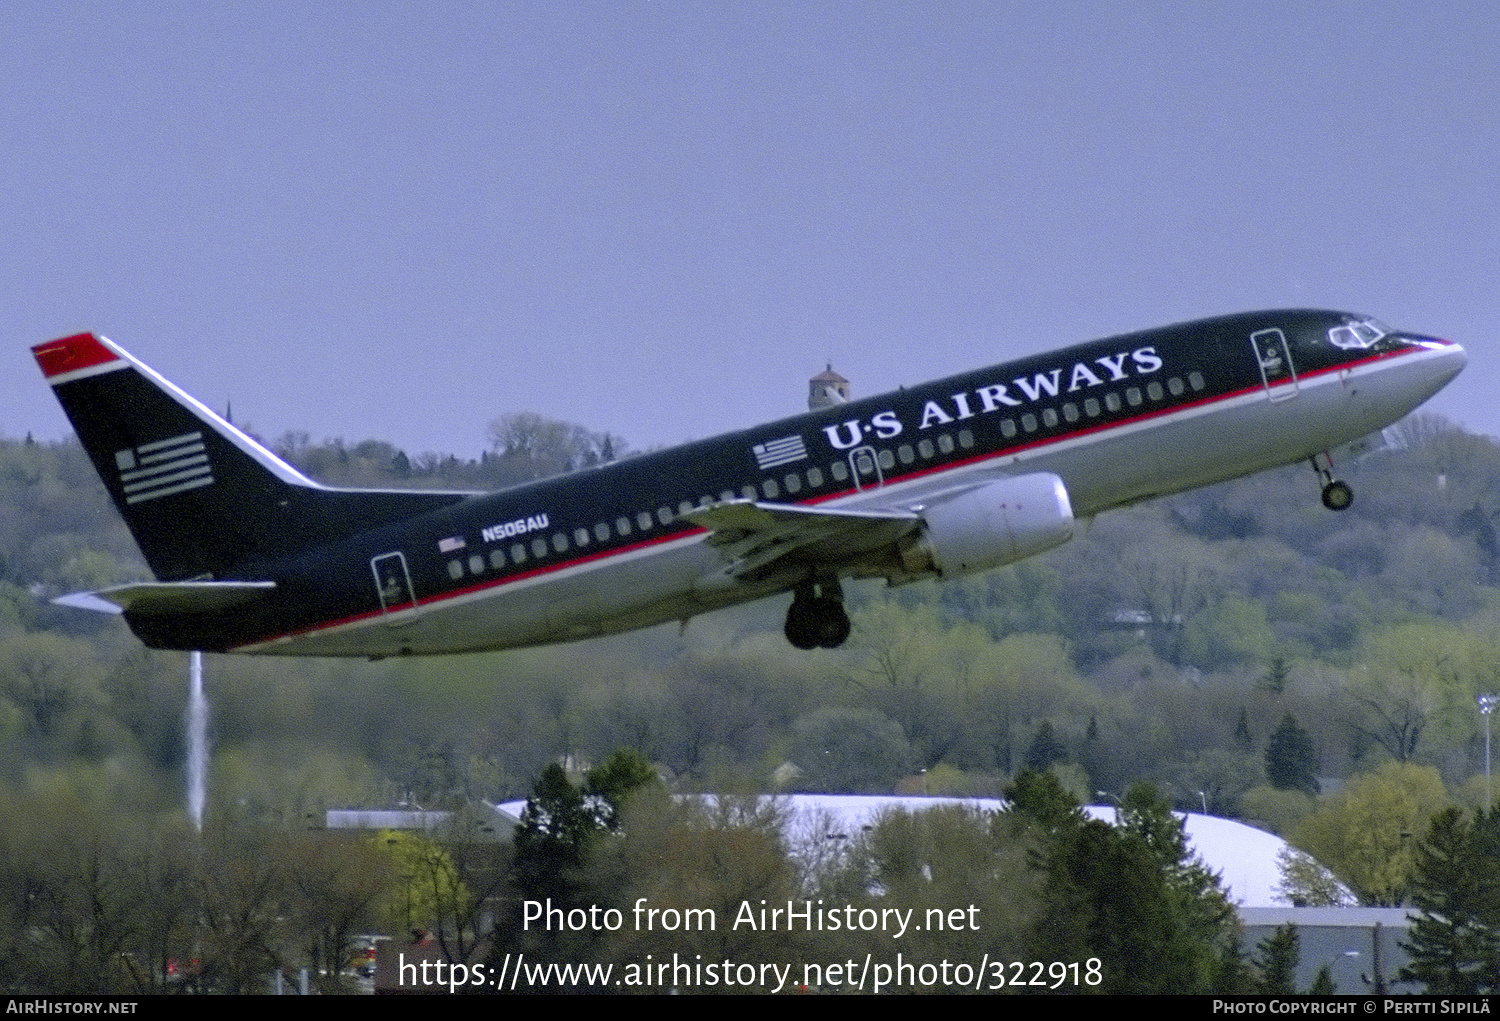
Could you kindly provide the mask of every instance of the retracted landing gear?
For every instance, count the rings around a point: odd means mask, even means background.
[[[1326,452],[1312,456],[1310,460],[1315,471],[1318,475],[1321,486],[1321,497],[1323,505],[1329,510],[1340,511],[1347,509],[1353,503],[1353,492],[1349,485],[1333,476],[1331,460]]]
[[[835,648],[843,644],[850,634],[851,625],[842,601],[842,592],[836,579],[819,580],[815,579],[800,583],[794,591],[793,601],[788,611],[784,628],[787,639],[796,648],[806,650],[820,647]]]

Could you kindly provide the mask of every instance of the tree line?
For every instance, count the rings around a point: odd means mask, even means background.
[[[784,646],[776,600],[710,615],[689,624],[559,648],[403,662],[283,661],[210,657],[207,680],[213,711],[212,800],[253,825],[285,828],[329,808],[413,803],[440,806],[524,796],[549,764],[601,762],[621,746],[643,756],[680,792],[728,789],[999,794],[1027,767],[1048,772],[1078,801],[1148,782],[1175,808],[1244,818],[1281,833],[1331,867],[1346,889],[1365,903],[1413,903],[1420,840],[1433,813],[1484,805],[1483,734],[1474,696],[1500,687],[1490,653],[1500,624],[1494,522],[1500,503],[1500,446],[1429,417],[1406,424],[1397,446],[1346,467],[1357,500],[1340,516],[1318,507],[1312,471],[1298,466],[1101,516],[1074,542],[1035,560],[945,585],[849,586],[854,633],[845,649],[798,653]],[[0,794],[50,797],[84,789],[142,819],[176,812],[181,796],[186,657],[143,650],[115,619],[53,607],[48,596],[146,577],[138,555],[77,444],[0,440]],[[309,474],[333,484],[485,488],[628,455],[625,442],[561,423],[512,442],[497,428],[492,447],[473,458],[405,454],[379,441],[317,443],[291,433],[276,446]]]

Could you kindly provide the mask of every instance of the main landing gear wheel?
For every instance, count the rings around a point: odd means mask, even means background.
[[[844,608],[837,582],[829,583],[806,583],[798,587],[787,614],[784,630],[789,643],[801,650],[839,647],[847,640],[852,626]]]
[[[1344,481],[1334,480],[1323,487],[1321,496],[1323,505],[1330,510],[1339,511],[1347,509],[1353,503],[1353,495],[1352,490]]]
[[[1326,452],[1313,456],[1310,460],[1322,486],[1321,497],[1323,505],[1328,509],[1334,511],[1343,511],[1353,503],[1353,493],[1350,485],[1333,477],[1331,460]]]

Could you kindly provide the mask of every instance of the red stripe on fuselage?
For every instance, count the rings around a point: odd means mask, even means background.
[[[1138,414],[1132,417],[1108,421],[974,455],[970,458],[888,477],[875,490],[891,484],[966,467],[1069,440],[1237,398],[1243,395],[1266,391],[1266,386],[1255,385]],[[416,600],[417,606],[431,606],[455,598],[646,548],[706,533],[708,529],[696,528],[543,566],[427,596]],[[386,611],[373,610],[246,643],[235,649],[268,644],[384,616]],[[1410,348],[1370,355],[1301,375],[1298,381],[1311,379],[1410,353]],[[810,506],[871,491],[850,488],[799,502]],[[1294,385],[1291,380],[1275,384],[1272,389]]]

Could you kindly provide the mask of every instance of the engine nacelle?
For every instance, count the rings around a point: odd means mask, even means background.
[[[1058,546],[1073,537],[1075,521],[1065,484],[1053,473],[1034,473],[996,481],[920,511],[924,527],[901,548],[902,565],[914,573],[935,572],[946,579],[1009,564]]]

